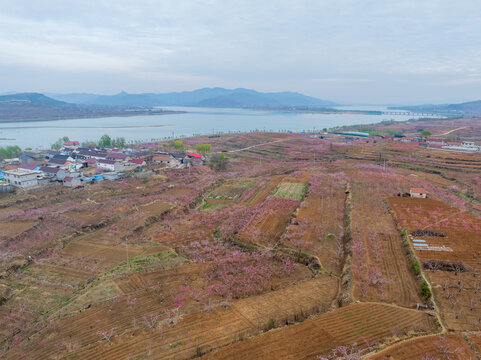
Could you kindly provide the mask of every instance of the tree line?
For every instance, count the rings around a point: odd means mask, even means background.
[[[13,146],[0,147],[0,159],[4,159],[15,158],[22,154],[22,150],[19,146],[15,145]]]
[[[124,148],[126,144],[126,141],[124,137],[111,138],[108,134],[103,134],[97,142],[93,141],[86,141],[82,143],[82,146],[91,147],[103,147],[110,146],[120,148]],[[69,137],[66,136],[59,138],[56,142],[51,145],[51,149],[56,150],[61,149],[66,142],[70,141]]]

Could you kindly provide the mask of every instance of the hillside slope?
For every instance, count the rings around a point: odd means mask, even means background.
[[[141,115],[155,113],[160,113],[164,114],[168,113],[161,110],[152,111],[148,109],[131,108],[115,106],[97,105],[75,104],[57,100],[39,93],[21,93],[17,94],[0,96],[0,122],[19,121],[50,120],[76,118],[90,118],[110,116],[124,116]]]
[[[265,93],[247,89],[236,89],[232,90],[221,88],[204,88],[192,91],[177,92],[158,94],[153,93],[131,94],[124,92],[114,95],[76,94],[52,94],[51,96],[57,100],[87,104],[126,106],[176,106],[199,107],[223,107],[246,108],[280,108],[300,106],[309,106],[316,107],[334,105],[334,103],[329,101],[323,100],[293,92]]]

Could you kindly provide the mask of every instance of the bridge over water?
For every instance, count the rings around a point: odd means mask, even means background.
[[[426,116],[433,117],[440,117],[440,115],[439,114],[431,113],[427,113],[421,112],[423,113],[418,112],[402,111],[382,111],[382,115],[398,115],[411,116],[422,117]]]
[[[422,112],[402,111],[394,111],[388,110],[390,111],[381,111],[382,115],[397,115],[416,116],[435,116],[437,117],[441,115],[437,114],[427,112],[427,113]]]

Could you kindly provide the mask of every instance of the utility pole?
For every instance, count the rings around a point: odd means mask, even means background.
[[[126,250],[127,264],[130,270],[129,254],[128,253],[128,236],[126,239]]]

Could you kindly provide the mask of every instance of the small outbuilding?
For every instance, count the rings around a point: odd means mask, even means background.
[[[427,196],[427,192],[425,189],[421,188],[411,188],[410,191],[410,197],[417,198],[426,198]]]
[[[81,183],[81,181],[79,177],[76,177],[68,176],[63,179],[63,185],[68,187],[72,187],[79,186]]]

